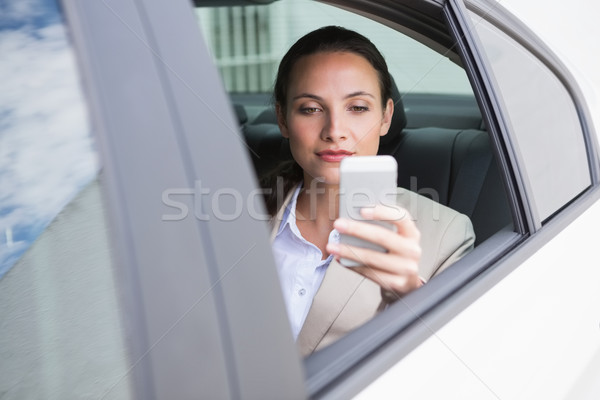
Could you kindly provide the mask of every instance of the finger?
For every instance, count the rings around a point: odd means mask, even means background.
[[[353,236],[381,246],[388,250],[390,253],[399,254],[412,258],[420,258],[421,254],[421,249],[418,241],[413,238],[403,236],[391,230],[381,226],[370,223],[357,221],[346,219],[339,219],[334,222],[334,227],[339,233]]]
[[[384,290],[393,292],[396,295],[401,296],[423,285],[423,282],[419,276],[417,270],[416,265],[407,264],[404,268],[396,269],[392,271],[388,271],[370,266],[361,266],[348,268],[362,275],[380,285]],[[356,250],[353,255],[360,259],[366,258],[359,249],[354,248]],[[350,258],[349,252],[345,258]]]
[[[392,292],[400,297],[423,285],[417,273],[410,273],[399,275],[364,267],[357,267],[352,269],[358,273],[373,281],[383,288],[384,290]]]
[[[337,244],[329,243],[326,248],[329,253],[334,255],[338,259],[340,258],[349,259],[357,262],[365,268],[375,271],[379,271],[394,274],[418,274],[418,259],[411,258],[359,247],[342,244]]]
[[[397,228],[397,231],[403,236],[420,240],[420,232],[407,209],[394,205],[377,205],[374,207],[366,207],[361,209],[361,216],[367,220],[376,220],[390,222],[394,224]]]

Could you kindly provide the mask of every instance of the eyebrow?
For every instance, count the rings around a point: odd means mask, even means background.
[[[359,96],[368,96],[374,99],[375,99],[375,96],[367,92],[363,91],[356,91],[344,96],[344,99],[347,99]],[[293,101],[303,98],[308,98],[316,100],[323,100],[321,97],[313,94],[307,93],[303,93],[293,97],[292,100]]]
[[[368,96],[374,99],[375,99],[375,96],[367,92],[363,91],[358,91],[349,94],[344,98],[346,99],[359,96]]]
[[[308,93],[302,93],[292,98],[293,101],[303,98],[308,98],[316,100],[321,100],[323,99],[319,96]]]

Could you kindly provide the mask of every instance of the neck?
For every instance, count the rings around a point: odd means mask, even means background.
[[[301,218],[305,221],[312,221],[318,225],[323,226],[332,226],[334,221],[339,216],[339,185],[330,185],[316,179],[311,179],[307,180],[305,176],[304,185],[298,197],[297,206],[297,218]]]

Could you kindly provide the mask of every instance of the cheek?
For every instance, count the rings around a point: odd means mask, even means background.
[[[363,139],[371,138],[374,136],[379,136],[382,128],[382,124],[380,119],[375,119],[371,119],[359,121],[354,125],[356,134]]]
[[[358,146],[360,146],[362,151],[365,155],[370,154],[376,154],[378,150],[381,136],[382,125],[380,120],[372,120],[367,124],[362,125],[360,128],[360,133],[357,139]]]
[[[292,157],[303,167],[302,162],[303,156],[306,152],[310,144],[310,136],[307,132],[306,124],[296,120],[288,120],[288,136]]]
[[[372,112],[369,116],[361,116],[358,118],[354,118],[350,123],[357,128],[361,132],[370,134],[376,131],[378,132],[381,125],[381,118],[376,117],[376,112]]]
[[[308,143],[315,139],[314,138],[318,137],[319,131],[319,126],[318,122],[314,119],[304,118],[289,118],[288,128],[289,138],[291,143]]]

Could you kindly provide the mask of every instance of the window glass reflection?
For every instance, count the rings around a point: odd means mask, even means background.
[[[567,90],[552,71],[531,53],[488,22],[472,13],[474,26],[482,42],[506,109],[518,150],[524,162],[536,209],[541,220],[544,221],[578,195],[591,184],[591,179],[583,132],[575,106]]]
[[[36,0],[32,1],[10,1],[0,3],[0,76],[0,162],[0,272],[1,278],[22,255],[56,215],[95,174],[98,168],[77,74],[75,60],[54,1]]]

